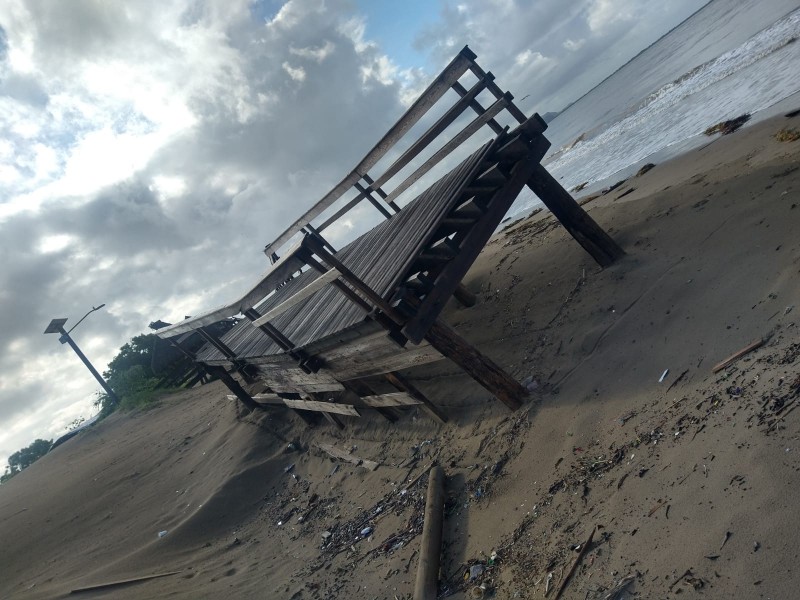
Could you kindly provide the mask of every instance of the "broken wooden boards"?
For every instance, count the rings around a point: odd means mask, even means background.
[[[360,458],[346,451],[340,449],[332,445],[323,443],[316,443],[315,446],[333,458],[341,460],[358,466],[362,466],[371,471],[375,471],[380,466],[377,462]]]

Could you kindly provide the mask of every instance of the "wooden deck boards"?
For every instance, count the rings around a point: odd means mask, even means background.
[[[486,144],[419,196],[399,213],[375,227],[337,252],[336,257],[380,295],[388,299],[420,252],[452,208],[461,191],[475,175],[490,144]],[[366,316],[365,312],[330,284],[275,318],[271,323],[298,347],[316,342],[362,322]],[[245,319],[220,339],[242,360],[284,353],[282,349],[269,337]],[[284,286],[255,308],[263,314],[319,277],[319,272],[307,270]],[[216,361],[224,358],[216,348],[208,346],[197,355],[200,362]]]

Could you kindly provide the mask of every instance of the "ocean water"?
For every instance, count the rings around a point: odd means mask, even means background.
[[[714,0],[641,53],[572,105],[550,123],[547,134],[553,145],[544,162],[550,172],[568,189],[585,182],[590,185],[615,176],[657,154],[660,160],[709,142],[702,132],[710,125],[746,113],[757,114],[800,91],[800,2],[781,0]],[[531,194],[519,197],[510,214],[523,213],[539,203]]]

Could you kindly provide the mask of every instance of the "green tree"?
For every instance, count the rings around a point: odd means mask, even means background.
[[[16,452],[9,456],[5,474],[0,477],[0,483],[4,483],[17,474],[29,466],[48,452],[52,444],[52,440],[37,439],[28,446]]]
[[[119,398],[123,407],[130,408],[147,405],[154,400],[156,396],[155,390],[158,380],[151,367],[154,344],[158,337],[154,334],[141,334],[133,337],[128,343],[123,345],[117,355],[109,362],[108,367],[103,376]],[[94,404],[100,408],[101,418],[107,416],[119,408],[107,394],[100,392]]]

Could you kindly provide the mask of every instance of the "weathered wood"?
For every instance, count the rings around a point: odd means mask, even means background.
[[[422,404],[422,402],[406,392],[394,392],[385,394],[364,396],[360,397],[361,402],[370,407],[377,408],[400,406],[410,406]]]
[[[469,231],[463,240],[458,255],[450,261],[435,279],[435,284],[430,293],[426,295],[419,308],[415,317],[406,323],[401,332],[413,342],[417,343],[422,340],[427,329],[436,319],[477,257],[516,198],[538,165],[539,153],[532,150],[528,156],[516,164],[506,184],[494,194],[485,217]]]
[[[444,474],[442,468],[436,464],[430,471],[420,548],[420,554],[414,592],[414,600],[436,600],[438,596],[438,580],[443,530],[444,506]]]
[[[437,77],[394,125],[351,172],[313,207],[299,218],[274,241],[264,249],[267,254],[287,243],[305,224],[320,215],[360,179],[362,174],[367,172],[386,154],[407,131],[412,128],[463,74],[474,60],[475,54],[466,46]]]
[[[297,409],[346,415],[359,417],[361,416],[357,409],[352,405],[342,404],[315,400],[295,399],[283,399],[283,402],[286,406]]]
[[[507,98],[501,98],[491,105],[487,111],[472,121],[402,182],[391,191],[386,201],[394,201],[404,192],[435,166],[471,137],[492,118],[502,111],[507,105]]]
[[[481,78],[424,133],[407,149],[403,152],[401,156],[389,166],[385,172],[370,185],[372,189],[383,186],[421,152],[464,112],[480,92],[484,90],[489,82],[494,80],[494,75],[487,73],[485,77]]]
[[[256,409],[260,407],[234,377],[229,374],[225,367],[219,366],[207,366],[206,368],[210,374],[217,376],[230,391],[246,406],[252,410]]]
[[[436,420],[441,423],[446,423],[448,419],[445,413],[407,379],[399,373],[395,372],[384,373],[386,380],[399,389],[404,391],[417,400],[422,404],[425,411]]]
[[[70,591],[70,594],[75,594],[90,591],[101,590],[130,584],[174,575],[181,573],[181,571],[173,571],[169,572],[155,574],[117,580],[83,587],[74,589]]]
[[[517,410],[528,395],[527,390],[495,363],[476,349],[443,322],[436,320],[426,333],[425,338],[429,343],[446,357],[456,364],[476,381],[512,410]]]
[[[200,327],[210,325],[236,315],[253,306],[273,291],[288,278],[302,267],[303,263],[294,254],[301,248],[301,244],[297,243],[266,271],[252,288],[242,296],[230,303],[156,331],[156,335],[162,338],[168,338],[198,329]]]
[[[332,269],[321,275],[311,283],[301,289],[272,309],[253,321],[252,324],[257,327],[268,322],[317,292],[329,283],[335,280],[340,274],[336,269]]]
[[[285,365],[267,364],[259,364],[258,367],[261,377],[274,392],[281,393],[301,393],[341,391],[345,387],[326,369],[321,369],[314,373],[307,373],[296,367],[288,369]]]
[[[712,373],[716,373],[737,361],[738,359],[755,350],[761,347],[765,342],[765,338],[760,338],[755,340],[746,346],[722,361],[716,364],[712,369]]]
[[[380,465],[378,462],[360,458],[344,450],[342,450],[332,445],[323,443],[314,443],[315,446],[333,458],[341,460],[359,466],[363,466],[371,471],[375,471]]]
[[[370,398],[375,397],[373,389],[363,380],[354,380],[345,383],[345,387],[358,396],[364,404],[375,408],[378,413],[390,422],[395,422],[399,420],[399,414],[395,410],[388,406],[384,406],[378,403],[373,406],[368,403],[370,401],[364,401],[364,398]]]
[[[456,288],[453,294],[455,298],[462,306],[466,307],[470,307],[474,306],[477,302],[477,295],[472,292],[466,288],[463,284],[459,284]]]
[[[254,401],[260,404],[264,405],[264,404],[268,405],[285,406],[284,399],[276,394],[262,393],[251,396]],[[234,394],[230,394],[226,396],[228,400],[237,400],[237,398]]]
[[[553,214],[573,237],[592,257],[598,264],[604,267],[609,266],[626,254],[623,250],[578,204],[572,197],[544,167],[538,165],[528,181],[528,186]]]

